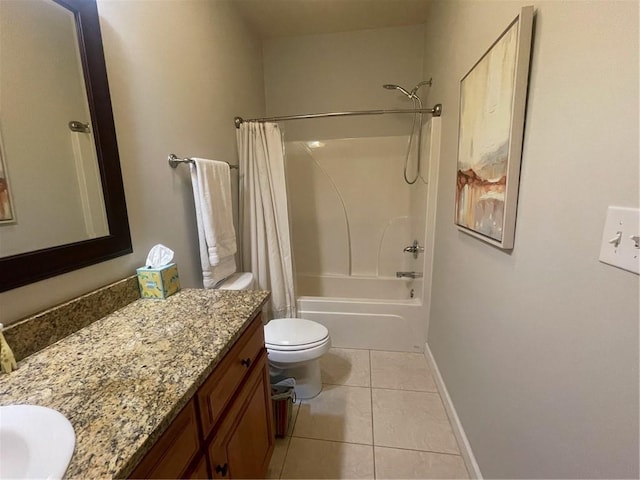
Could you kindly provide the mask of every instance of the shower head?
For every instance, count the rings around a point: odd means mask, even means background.
[[[432,80],[431,78],[428,80],[419,82],[410,92],[398,85],[394,84],[383,84],[383,88],[391,90],[398,90],[402,92],[406,96],[410,99],[416,99],[420,100],[420,97],[418,97],[417,92],[420,87],[424,85],[432,86]]]
[[[395,84],[385,84],[384,83],[383,88],[391,90],[398,90],[411,99],[413,96],[413,94],[407,91],[407,90],[400,86]]]

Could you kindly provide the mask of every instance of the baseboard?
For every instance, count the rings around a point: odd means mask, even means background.
[[[447,389],[428,344],[426,342],[424,354],[427,362],[431,368],[445,408],[451,422],[454,434],[457,440],[461,451],[461,455],[471,478],[481,480],[483,479],[482,475],[464,430],[450,397]]]

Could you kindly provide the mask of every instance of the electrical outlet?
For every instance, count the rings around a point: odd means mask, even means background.
[[[640,209],[635,208],[619,207],[610,206],[608,209],[602,239],[601,249],[599,258],[601,262],[638,274],[640,274]]]

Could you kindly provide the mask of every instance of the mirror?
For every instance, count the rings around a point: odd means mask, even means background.
[[[0,272],[0,292],[132,252],[128,222],[97,10],[95,0],[3,0],[0,4],[0,90]]]

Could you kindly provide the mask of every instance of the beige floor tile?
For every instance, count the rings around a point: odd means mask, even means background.
[[[374,450],[376,479],[469,479],[468,474],[462,456],[443,454],[379,447],[375,447]]]
[[[377,388],[383,388],[437,392],[437,388],[433,377],[429,367],[423,354],[398,352],[371,351],[371,379],[372,387]]]
[[[459,454],[459,450],[443,405],[437,393],[394,390],[372,389],[374,440],[376,446],[394,447],[436,452]]]
[[[342,349],[332,348],[329,352],[321,357],[320,362],[322,373],[322,379],[323,383],[328,384],[370,387],[370,375],[369,354],[368,350]]]
[[[368,445],[361,445],[308,439],[292,437],[289,449],[283,469],[282,478],[293,479],[372,479],[374,475],[373,447]]]
[[[290,440],[291,437],[286,437],[282,438],[277,438],[276,441],[275,446],[271,460],[268,469],[266,477],[268,479],[279,479],[282,471]]]
[[[360,387],[329,385],[324,385],[321,393],[315,398],[302,401],[293,432],[293,436],[355,443],[372,444],[372,428],[371,389]]]

